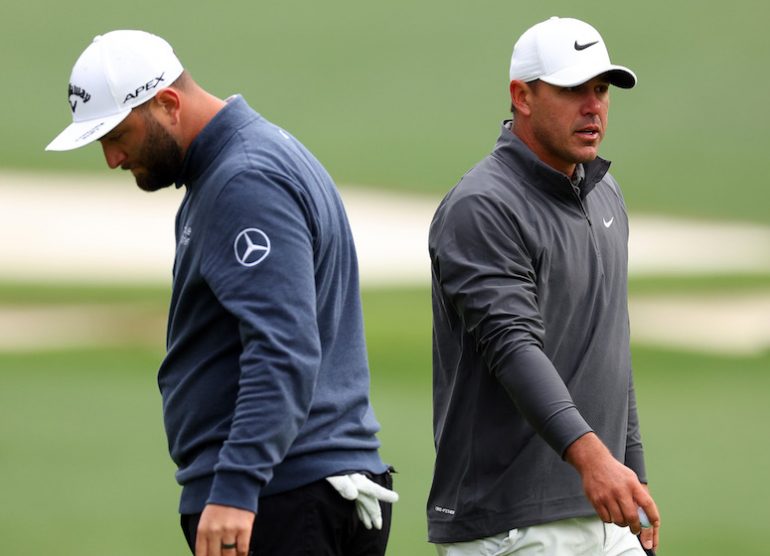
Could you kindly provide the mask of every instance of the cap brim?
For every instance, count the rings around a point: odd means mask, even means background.
[[[571,67],[547,76],[540,77],[539,79],[555,86],[568,87],[573,87],[584,83],[598,76],[606,74],[609,82],[613,85],[621,88],[628,89],[633,88],[637,82],[637,78],[633,71],[625,67],[616,65],[610,65],[599,67]]]
[[[52,141],[45,148],[46,151],[63,151],[72,150],[89,144],[99,139],[108,133],[124,120],[132,110],[127,109],[117,114],[108,117],[78,122],[74,122],[66,128]]]

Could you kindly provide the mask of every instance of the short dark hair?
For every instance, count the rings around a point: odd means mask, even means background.
[[[181,74],[177,78],[171,85],[173,87],[184,91],[185,90],[189,89],[192,82],[192,78],[186,70],[183,70]]]

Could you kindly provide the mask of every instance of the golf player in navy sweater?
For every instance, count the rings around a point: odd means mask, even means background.
[[[239,95],[223,101],[200,88],[183,68],[167,41],[142,31],[114,31],[95,38],[74,65],[68,91],[74,121],[46,149],[67,151],[99,140],[109,167],[132,171],[138,186],[149,192],[174,184],[187,189],[176,219],[176,247],[166,355],[158,374],[169,446],[181,488],[182,527],[190,547],[197,556],[324,554],[384,555],[390,525],[390,504],[396,500],[388,468],[378,455],[377,424],[369,399],[369,375],[361,310],[356,253],[345,211],[332,179],[317,160],[296,139],[252,110]]]

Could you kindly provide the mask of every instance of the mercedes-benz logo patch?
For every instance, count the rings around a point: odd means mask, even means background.
[[[239,264],[248,267],[252,267],[260,263],[267,257],[270,252],[270,241],[267,235],[262,231],[256,228],[247,228],[240,232],[235,239],[234,246],[235,257]]]

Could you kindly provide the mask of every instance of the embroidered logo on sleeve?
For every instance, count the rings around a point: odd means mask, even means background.
[[[261,262],[269,255],[271,247],[270,241],[267,235],[262,231],[256,228],[248,228],[241,231],[236,237],[234,244],[234,251],[237,262],[243,266],[247,267],[251,267],[255,266]]]
[[[179,242],[180,246],[187,246],[190,242],[192,235],[192,228],[190,225],[186,225],[184,228]]]

